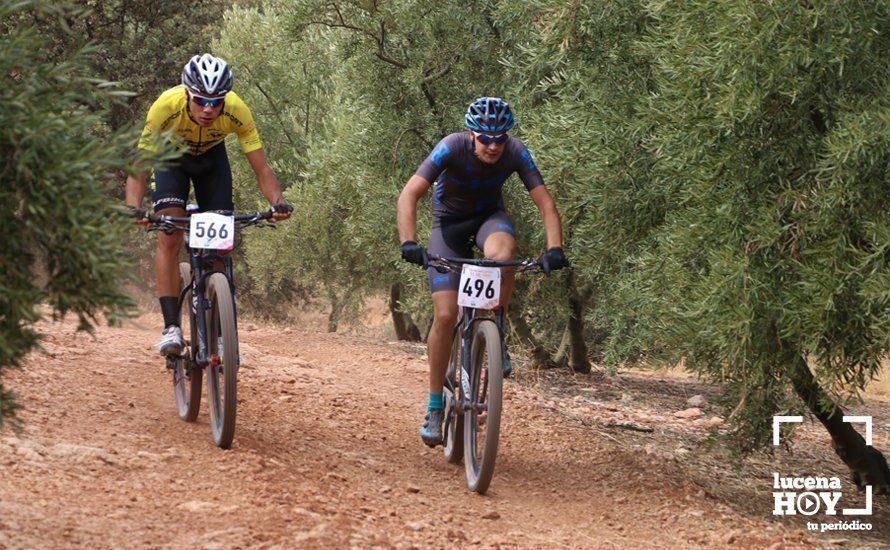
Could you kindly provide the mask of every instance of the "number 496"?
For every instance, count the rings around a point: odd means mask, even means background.
[[[462,290],[463,293],[470,297],[480,298],[484,292],[485,299],[491,299],[495,297],[495,292],[493,284],[493,280],[489,280],[487,284],[483,279],[467,279]]]

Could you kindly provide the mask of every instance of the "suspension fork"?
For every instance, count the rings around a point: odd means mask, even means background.
[[[461,316],[462,324],[460,328],[461,332],[461,349],[462,349],[460,382],[461,386],[461,400],[458,406],[461,413],[469,410],[473,410],[478,413],[487,409],[487,405],[475,402],[475,394],[470,399],[473,375],[472,368],[472,351],[473,331],[476,323],[492,319],[488,316],[478,316],[475,309],[465,307]],[[494,322],[498,329],[502,350],[506,350],[505,335],[505,311],[502,305],[495,310]]]
[[[465,411],[469,402],[468,396],[471,394],[470,379],[470,375],[472,331],[472,322],[473,310],[463,306],[460,318],[460,324],[457,328],[460,336],[460,365],[458,383],[461,389],[460,394],[460,401],[458,404],[458,409],[461,414]]]
[[[506,359],[506,320],[507,320],[505,307],[503,305],[499,305],[495,311],[495,322],[498,327],[502,352],[503,355]]]
[[[209,309],[209,305],[205,297],[205,275],[201,265],[201,259],[198,254],[190,253],[190,260],[192,267],[193,274],[192,301],[190,305],[193,309],[197,326],[196,361],[197,365],[201,368],[206,367],[210,361],[207,336],[208,332],[208,325],[206,313]]]
[[[238,320],[237,309],[237,301],[235,300],[236,292],[234,278],[233,261],[230,253],[223,258],[224,267],[224,271],[229,283],[232,296],[232,303],[236,333],[237,333]]]

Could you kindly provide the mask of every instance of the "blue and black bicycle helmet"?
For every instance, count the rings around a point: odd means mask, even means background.
[[[480,97],[470,104],[465,115],[465,125],[471,131],[493,133],[507,131],[513,127],[515,122],[513,113],[508,103],[499,98],[489,97]]]

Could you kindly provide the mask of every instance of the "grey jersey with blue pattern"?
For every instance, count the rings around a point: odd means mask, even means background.
[[[543,179],[525,145],[519,140],[511,136],[507,140],[503,154],[495,164],[485,164],[476,157],[473,147],[473,141],[469,132],[457,132],[449,135],[442,139],[419,167],[415,174],[430,182],[435,182],[432,199],[434,217],[463,218],[475,216],[503,208],[502,187],[506,179],[515,171],[529,191],[543,183]]]

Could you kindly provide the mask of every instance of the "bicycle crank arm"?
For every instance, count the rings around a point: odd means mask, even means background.
[[[209,356],[206,352],[202,352],[202,350],[199,350],[196,357],[196,363],[198,367],[203,368],[210,364],[211,360]]]
[[[487,404],[483,403],[474,403],[467,400],[462,400],[461,403],[457,404],[456,409],[462,414],[470,411],[474,411],[477,413],[487,412],[488,408]]]

